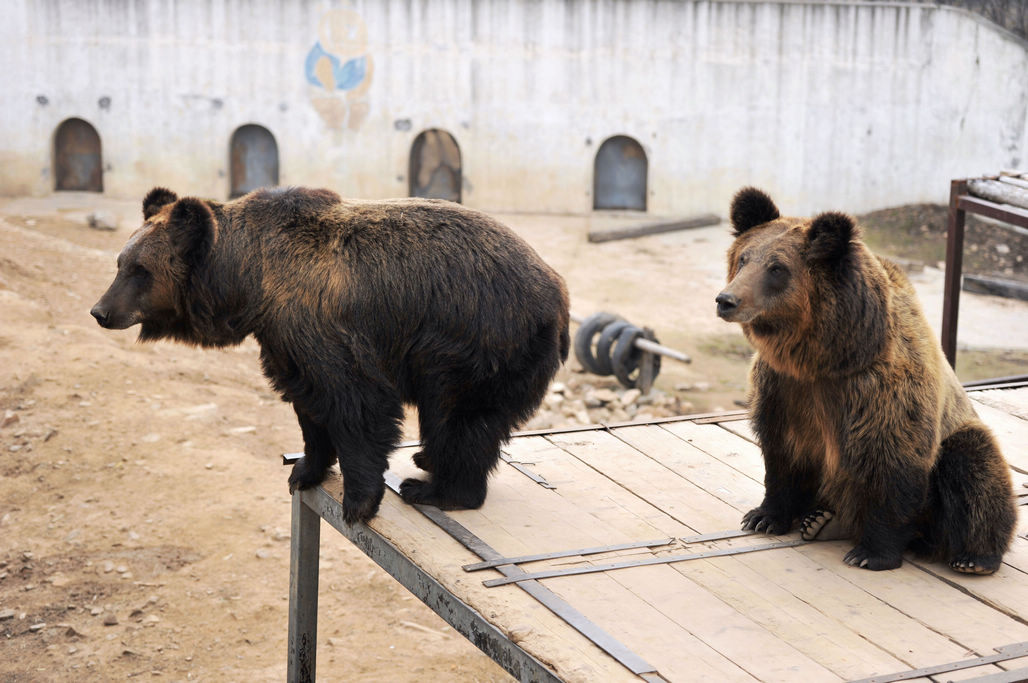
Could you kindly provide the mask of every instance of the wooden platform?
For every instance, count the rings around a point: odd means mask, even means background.
[[[930,680],[1028,680],[1028,472],[1028,387],[1024,388],[972,392],[978,413],[996,431],[1012,469],[1021,512],[1017,538],[999,573],[988,577],[967,576],[909,557],[899,570],[875,573],[842,563],[851,542],[800,542],[796,533],[783,537],[747,535],[710,541],[683,541],[701,534],[725,535],[738,529],[742,514],[762,500],[763,463],[743,415],[733,414],[519,436],[509,443],[482,510],[447,512],[405,505],[395,493],[387,492],[378,516],[368,525],[346,526],[339,518],[339,478],[294,497],[294,572],[291,590],[290,674],[297,681],[313,673],[317,580],[318,515],[326,519],[520,680],[780,681],[897,680],[883,675],[970,660],[992,662],[932,676]],[[500,567],[468,572],[464,567],[487,560],[651,541],[662,545],[515,563],[508,559]],[[482,582],[640,560],[653,564],[488,586]],[[390,484],[417,473],[408,447],[393,455]],[[672,562],[668,561],[713,551],[729,554]],[[346,672],[322,671],[324,679],[345,679]],[[905,679],[929,680],[913,671]],[[736,555],[734,549],[765,548]]]

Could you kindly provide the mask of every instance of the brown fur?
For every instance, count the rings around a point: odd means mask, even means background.
[[[736,239],[728,252],[729,284],[718,297],[719,316],[742,324],[744,333],[757,351],[750,372],[752,414],[766,463],[765,502],[744,517],[744,528],[786,533],[795,520],[825,507],[858,544],[847,556],[847,562],[879,570],[897,567],[908,545],[929,556],[948,560],[958,571],[994,572],[1011,540],[1015,515],[1010,476],[994,438],[978,418],[925,319],[909,281],[898,267],[872,254],[860,240],[860,231],[848,216],[831,212],[809,219],[781,218],[769,197],[749,187],[738,194],[732,210]]]
[[[404,481],[401,491],[407,501],[448,507],[478,507],[485,498],[487,479],[512,428],[530,416],[544,396],[548,383],[568,352],[568,296],[562,279],[519,237],[488,216],[449,202],[434,200],[344,201],[331,191],[299,188],[259,190],[227,204],[182,197],[157,187],[143,199],[144,226],[132,236],[119,257],[117,277],[91,312],[102,326],[119,329],[141,323],[140,340],[167,338],[204,346],[235,345],[251,334],[260,342],[263,370],[284,399],[293,403],[305,440],[305,457],[293,468],[289,486],[302,489],[317,485],[337,458],[344,475],[344,511],[349,522],[371,518],[382,496],[386,457],[399,439],[403,403],[418,405],[423,448],[416,461],[431,477]]]

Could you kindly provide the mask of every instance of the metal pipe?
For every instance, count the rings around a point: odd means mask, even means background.
[[[691,363],[691,357],[682,352],[649,340],[640,337],[635,340],[634,346],[641,350],[671,358],[684,363]],[[579,316],[572,312],[569,317],[574,322],[580,325],[584,322],[585,318]]]

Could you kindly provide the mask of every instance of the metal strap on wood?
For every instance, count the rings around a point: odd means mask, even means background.
[[[468,572],[472,572],[507,564],[518,564],[543,560],[582,556],[633,549],[665,546],[675,542],[674,537],[655,540],[636,542],[571,550],[557,551],[512,557],[504,557],[484,562],[464,565],[463,569]]]
[[[655,668],[568,603],[537,581],[525,580],[517,584],[548,609],[632,672],[648,681],[663,681]],[[418,510],[458,542],[485,561],[501,559],[500,554],[476,535],[443,511],[433,506],[414,504]],[[496,569],[508,577],[519,577],[525,574],[524,570],[514,565],[500,565]],[[388,470],[385,474],[386,485],[395,492],[399,493],[400,478]]]
[[[661,564],[668,564],[708,558],[749,553],[753,552],[798,546],[806,542],[800,539],[745,547],[722,549],[698,553],[660,557],[642,558],[611,563],[527,573],[519,576],[508,576],[504,578],[487,580],[482,583],[488,588],[526,581],[608,571]]]
[[[581,556],[641,548],[649,548],[669,545],[674,542],[676,538],[664,538],[654,540],[593,547],[500,558],[486,562],[470,564],[461,567],[466,571],[471,572],[499,566],[505,564],[518,564],[550,559]],[[682,543],[687,544],[723,540],[752,535],[756,532],[733,530],[724,532],[716,532],[678,538]]]
[[[555,489],[556,487],[548,482],[545,478],[529,469],[524,465],[533,464],[515,460],[506,453],[501,451],[500,458],[506,463],[510,465],[515,469],[520,472],[539,485],[547,489]]]
[[[862,679],[851,683],[887,683],[931,676],[1004,661],[1028,655],[1028,641],[994,648],[998,654],[985,656],[938,665]],[[1012,680],[1024,680],[1022,679],[1008,679]]]

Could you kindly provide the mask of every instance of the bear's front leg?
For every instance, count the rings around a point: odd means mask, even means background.
[[[765,451],[765,496],[760,506],[752,509],[743,516],[742,529],[775,535],[785,534],[790,531],[795,520],[811,511],[815,507],[817,492],[820,485],[820,473],[813,469],[800,466],[781,451]]]
[[[914,527],[912,523],[895,526],[872,523],[867,525],[859,543],[844,556],[845,564],[875,571],[890,570],[900,567],[903,561],[902,554],[914,535]]]
[[[336,453],[327,430],[317,424],[298,407],[294,405],[304,441],[304,457],[295,463],[288,479],[290,495],[297,490],[305,490],[319,485],[327,476],[329,468],[336,460]]]
[[[850,484],[839,506],[851,511],[857,521],[856,530],[857,545],[843,557],[846,564],[876,571],[895,569],[902,565],[902,555],[917,533],[917,521],[927,502],[928,475],[918,464],[927,460],[917,457],[918,449],[901,439],[875,441],[852,439],[848,457],[843,463],[843,468],[850,473]],[[916,432],[918,438],[925,438],[921,432]]]

